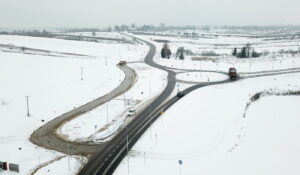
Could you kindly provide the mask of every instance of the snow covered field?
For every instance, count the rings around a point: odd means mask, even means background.
[[[1,147],[0,152],[1,157],[0,161],[5,161],[20,164],[20,174],[28,174],[41,164],[42,164],[63,155],[53,151],[45,150],[34,145],[28,140],[32,132],[45,123],[63,113],[103,95],[109,92],[120,84],[124,77],[124,73],[115,66],[121,60],[135,61],[143,58],[148,49],[146,45],[120,44],[110,44],[72,41],[44,38],[40,38],[17,36],[0,36],[0,44],[8,44],[16,46],[54,51],[88,55],[94,57],[80,58],[75,56],[63,57],[51,56],[36,54],[28,54],[9,52],[0,52],[0,97],[1,101],[0,108],[1,123],[0,132],[0,143]],[[30,116],[27,116],[26,101],[26,96],[29,96],[29,102]],[[8,174],[8,172],[0,172],[0,174]],[[70,167],[73,169],[77,167],[78,162],[75,167]],[[81,69],[83,73],[81,77]]]
[[[128,109],[135,108],[138,112],[153,100],[166,86],[166,72],[152,68],[141,62],[149,50],[147,45],[131,41],[136,44],[112,43],[103,43],[17,36],[0,36],[0,116],[1,122],[0,133],[0,160],[20,164],[21,174],[29,174],[37,170],[37,174],[75,174],[86,161],[84,157],[74,156],[69,157],[71,162],[69,171],[68,158],[63,154],[38,147],[28,141],[32,132],[57,116],[107,93],[119,85],[124,78],[124,73],[115,66],[121,60],[127,61],[127,65],[135,70],[138,76],[135,85],[126,93],[97,108],[82,115],[59,128],[58,133],[72,141],[90,141],[103,142],[107,136],[111,136],[123,125],[130,121],[133,117],[126,117]],[[244,118],[245,107],[251,96],[257,92],[272,88],[279,91],[288,90],[299,90],[300,73],[238,81],[234,83],[203,88],[189,94],[169,109],[144,135],[130,153],[129,160],[130,174],[179,174],[178,160],[184,160],[181,168],[182,174],[273,174],[277,172],[291,174],[298,174],[299,170],[296,165],[299,149],[296,137],[299,126],[297,106],[300,104],[299,97],[265,97],[250,105]],[[162,43],[154,42],[157,47],[156,63],[172,68],[197,70],[198,69],[227,72],[229,67],[236,67],[239,73],[300,67],[300,55],[281,55],[277,53],[280,49],[298,49],[298,41],[267,41],[257,38],[228,37],[206,38],[196,40],[168,37],[140,36],[145,39],[168,39],[173,53],[182,45],[196,53],[213,50],[222,55],[216,59],[196,60],[187,55],[185,61],[174,59],[160,59]],[[259,51],[268,50],[277,54],[255,59],[239,59],[228,56],[235,46],[241,46],[249,41]],[[188,72],[177,74],[177,80],[197,82],[217,81],[227,79],[227,75],[211,73]],[[124,35],[117,33],[97,33],[95,36],[122,39]],[[128,174],[126,157],[115,174]],[[172,96],[191,85],[178,82]],[[26,96],[29,96],[30,116],[26,116]],[[92,36],[92,33],[71,33],[75,35]],[[282,156],[285,160],[273,159],[272,155]],[[5,174],[16,174],[0,171],[0,175]],[[284,115],[288,115],[290,120],[285,120]],[[25,51],[21,47],[30,48]],[[251,163],[252,169],[248,168]]]
[[[180,100],[155,122],[153,126],[147,131],[133,148],[128,157],[124,159],[114,174],[136,174],[179,174],[180,169],[179,160],[183,160],[183,165],[181,165],[181,174],[233,174],[231,175],[250,174],[264,175],[271,174],[299,174],[300,170],[297,164],[300,154],[299,142],[297,139],[299,131],[299,112],[300,96],[279,96],[263,97],[249,107],[245,118],[244,116],[245,108],[251,96],[260,91],[271,89],[276,89],[276,91],[295,90],[299,90],[300,73],[237,81],[233,83],[202,88],[186,96]],[[128,160],[129,162],[129,173],[128,172]]]
[[[214,73],[208,72],[189,72],[187,73],[177,73],[176,79],[180,81],[184,81],[197,83],[206,82],[220,81],[228,79],[228,76],[223,74]]]
[[[108,137],[113,135],[127,120],[132,119],[127,117],[127,110],[131,108],[135,108],[137,112],[144,108],[149,102],[153,96],[157,96],[166,86],[166,79],[167,73],[151,67],[143,63],[134,63],[127,65],[134,69],[137,73],[138,77],[136,84],[127,92],[123,95],[117,97],[111,101],[87,113],[86,113],[67,123],[58,129],[58,134],[63,135],[67,139],[73,141],[89,141],[102,142]]]
[[[73,156],[67,157],[69,156],[63,156],[65,157],[60,157],[55,161],[48,166],[42,167],[34,174],[37,175],[51,175],[56,174],[54,175],[72,174],[76,174],[87,160],[85,158],[77,156]],[[64,167],[62,168],[57,168],[59,167]]]
[[[240,48],[248,43],[252,45],[254,49],[260,52],[268,51],[272,53],[273,52],[278,52],[283,49],[286,50],[298,50],[300,46],[300,40],[298,39],[290,40],[286,39],[280,40],[272,40],[264,38],[258,38],[240,37],[230,36],[232,37],[224,36],[214,36],[210,38],[187,38],[173,37],[159,36],[147,35],[143,36],[141,37],[146,37],[154,41],[157,40],[163,41],[164,40],[169,41],[169,45],[172,53],[176,53],[177,47],[183,47],[190,50],[195,54],[200,54],[204,51],[213,51],[217,54],[221,54],[222,56],[226,56],[230,55],[235,47]]]

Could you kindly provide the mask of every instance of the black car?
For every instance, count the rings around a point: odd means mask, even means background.
[[[182,97],[186,94],[185,93],[181,91],[177,93],[177,97],[181,98]]]

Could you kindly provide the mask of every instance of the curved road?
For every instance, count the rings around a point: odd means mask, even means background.
[[[89,111],[105,103],[127,91],[134,84],[136,77],[136,73],[130,68],[126,66],[118,66],[125,74],[125,78],[118,87],[113,90],[109,93],[77,108],[61,115],[45,124],[35,131],[33,133],[30,138],[30,141],[35,144],[48,149],[54,150],[65,153],[74,154],[78,154],[87,155],[96,152],[99,148],[105,144],[100,145],[95,143],[85,142],[69,142],[59,136],[56,132],[59,127],[69,121],[84,113]],[[67,150],[67,146],[69,146],[69,151]]]
[[[135,79],[135,75],[134,71],[126,66],[119,67],[124,71],[126,76],[121,85],[110,93],[93,101],[64,114],[49,122],[37,130],[31,135],[30,140],[37,145],[50,149],[62,152],[67,153],[67,147],[69,144],[69,154],[74,154],[91,155],[87,164],[79,173],[79,175],[101,175],[112,174],[115,169],[131,148],[152,123],[161,115],[161,112],[166,110],[181,98],[177,97],[174,97],[165,102],[174,89],[176,81],[176,72],[173,72],[174,68],[165,67],[154,62],[153,59],[157,48],[150,42],[136,38],[136,39],[140,40],[150,46],[150,49],[145,59],[145,63],[151,66],[168,72],[168,84],[162,93],[146,108],[138,115],[114,137],[110,141],[99,144],[84,142],[83,143],[77,142],[68,142],[56,134],[57,128],[68,121],[98,106],[107,102],[113,98],[120,95],[131,87]],[[223,80],[225,81],[211,82],[198,84],[184,90],[184,93],[187,94],[199,88],[211,85],[220,84],[231,82],[230,80]],[[261,75],[252,75],[245,78],[250,78],[288,73],[289,72],[265,72],[265,70],[261,76],[262,71],[257,73]],[[205,72],[212,72],[225,74],[224,72],[210,71],[206,70]],[[192,71],[186,69],[184,71]],[[294,72],[299,70],[291,70]]]
[[[150,50],[148,54],[145,59],[145,63],[151,66],[168,72],[168,82],[167,86],[157,99],[153,102],[143,111],[130,123],[119,133],[105,146],[90,158],[87,164],[79,173],[79,175],[108,175],[112,174],[122,160],[133,146],[147,129],[161,114],[161,112],[165,111],[177,101],[181,98],[176,96],[164,103],[164,102],[169,96],[172,92],[174,88],[176,79],[176,73],[169,68],[158,64],[153,61],[154,54],[156,49],[154,45],[147,41],[139,39],[145,43],[150,46]],[[199,88],[211,85],[222,84],[227,83],[232,81],[228,80],[213,82],[203,83],[195,85],[183,91],[186,95],[187,94]],[[255,75],[247,78],[252,78],[262,76],[267,76],[271,75],[284,74],[288,72],[273,72],[269,74],[259,75]],[[225,72],[207,71],[210,72],[223,73]]]
[[[143,111],[130,123],[117,134],[107,145],[102,147],[99,151],[90,158],[88,163],[83,168],[79,173],[79,175],[101,175],[112,174],[115,169],[130,149],[141,136],[154,121],[160,116],[161,112],[166,110],[174,103],[180,99],[175,96],[165,103],[164,102],[170,95],[173,91],[175,86],[176,80],[176,73],[163,66],[158,64],[153,61],[153,58],[155,54],[156,48],[153,44],[145,40],[141,40],[151,47],[145,59],[145,63],[151,66],[168,72],[168,82],[166,87],[162,93]],[[188,93],[198,88],[203,87],[208,85],[225,83],[231,81],[226,80],[224,81],[216,82],[204,84],[197,85],[189,88],[183,92]]]

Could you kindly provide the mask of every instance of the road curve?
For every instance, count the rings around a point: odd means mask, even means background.
[[[145,59],[145,63],[151,66],[168,72],[168,82],[167,86],[157,99],[153,102],[143,111],[130,123],[124,128],[105,146],[90,158],[87,164],[79,173],[79,175],[108,175],[113,174],[114,171],[125,156],[151,124],[160,116],[162,112],[166,110],[180,99],[180,98],[176,96],[163,103],[168,97],[172,92],[174,88],[176,79],[176,73],[168,68],[165,67],[154,62],[153,59],[156,50],[155,46],[151,43],[147,41],[136,38],[136,39],[140,40],[150,46],[150,50],[148,54]],[[210,85],[214,85],[227,83],[232,82],[228,79],[223,81],[210,82],[197,84],[182,91],[187,94],[199,88],[205,87]],[[223,73],[225,72],[210,71],[217,73]],[[259,77],[258,74],[254,76]],[[280,74],[285,74],[281,72]]]
[[[167,82],[167,86],[159,96],[133,120],[105,145],[100,149],[90,158],[88,162],[79,173],[79,175],[97,175],[112,174],[112,173],[118,164],[126,154],[128,152],[124,152],[124,144],[127,140],[126,134],[131,138],[127,141],[130,142],[128,149],[136,142],[143,132],[148,128],[143,126],[148,123],[149,119],[152,115],[153,111],[159,107],[170,95],[175,87],[176,79],[175,80],[176,73],[167,69],[164,67],[154,62],[153,59],[156,51],[156,47],[151,43],[147,41],[143,41],[151,48],[145,58],[145,63],[151,66],[168,72]]]
[[[161,112],[166,110],[177,101],[181,98],[176,97],[176,96],[172,98],[165,103],[164,102],[171,94],[174,89],[176,81],[176,72],[154,62],[153,58],[155,54],[156,48],[151,42],[132,37],[143,42],[149,45],[150,49],[144,61],[148,65],[159,69],[168,72],[168,80],[167,85],[163,92],[143,111],[114,137],[107,145],[102,147],[99,151],[90,158],[88,163],[83,168],[79,173],[79,175],[108,175],[112,174],[118,165],[126,155],[131,148],[148,128],[161,114]],[[184,91],[186,94],[198,88],[203,87],[214,84],[219,84],[229,82],[231,81],[226,80],[212,83],[205,83],[196,85],[185,90]]]
[[[69,147],[69,154],[78,154],[87,155],[95,152],[105,144],[100,145],[92,142],[69,142],[60,137],[56,132],[57,129],[64,124],[69,121],[84,113],[89,111],[105,103],[127,91],[134,84],[136,77],[135,71],[125,65],[123,66],[118,66],[125,74],[125,78],[118,87],[113,90],[109,93],[90,102],[81,106],[61,115],[50,121],[33,132],[30,138],[31,142],[37,145],[51,150],[55,150],[63,153],[67,153],[67,144]]]

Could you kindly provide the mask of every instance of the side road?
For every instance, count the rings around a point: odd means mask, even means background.
[[[125,78],[118,87],[113,90],[109,93],[77,108],[61,115],[50,121],[35,131],[33,133],[30,138],[31,142],[39,146],[52,150],[58,151],[63,153],[87,155],[96,151],[101,145],[90,142],[80,142],[82,143],[74,142],[70,142],[65,140],[56,134],[56,130],[61,126],[67,122],[79,116],[84,113],[89,111],[105,103],[122,94],[131,88],[135,82],[137,76],[134,70],[125,65],[123,66],[118,66],[125,74]]]

